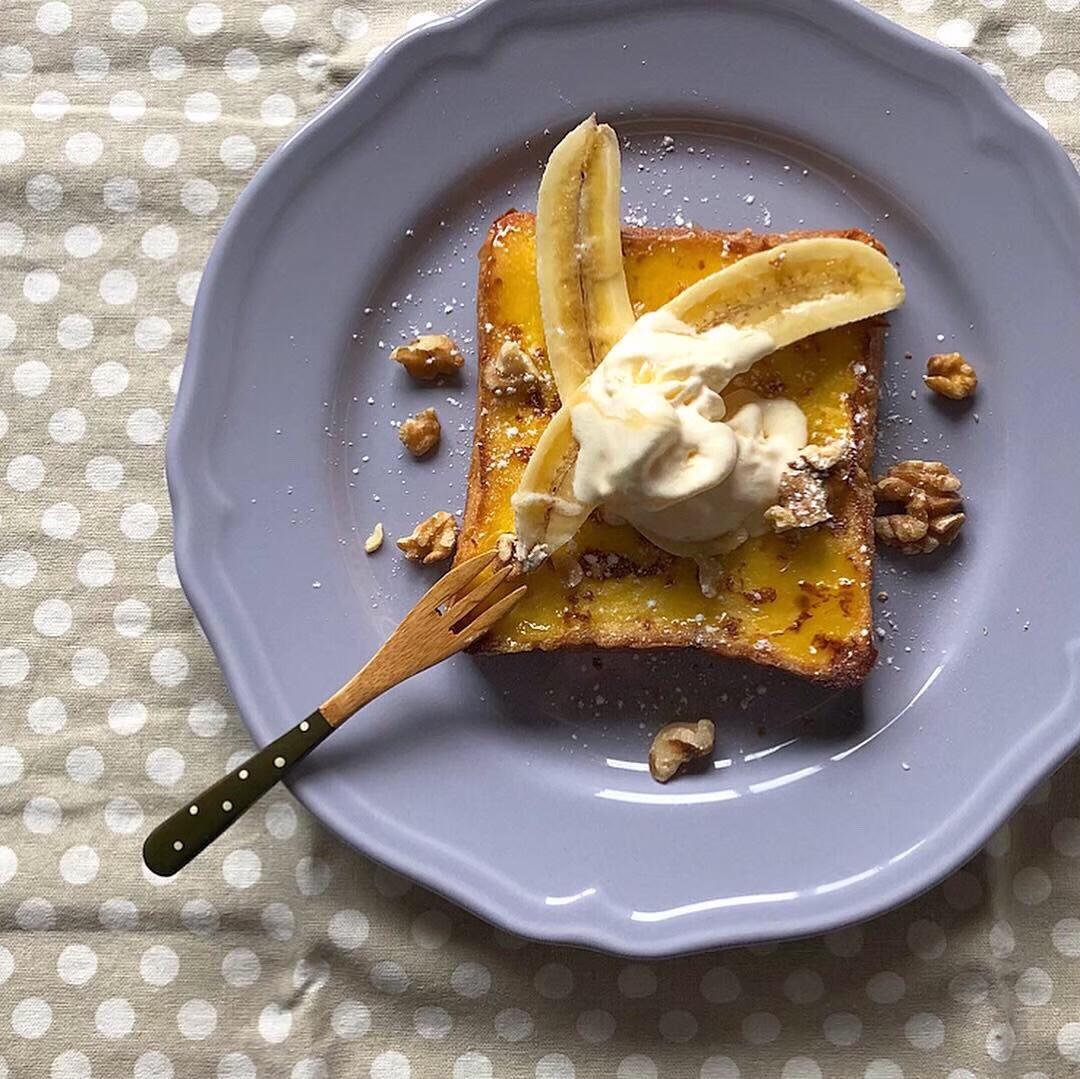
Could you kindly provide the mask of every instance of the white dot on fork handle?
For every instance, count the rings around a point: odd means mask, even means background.
[[[183,843],[178,840],[173,842],[173,849],[178,852],[183,849]]]
[[[278,768],[283,768],[286,762],[284,757],[279,756],[274,759],[274,766]]]
[[[307,732],[310,728],[310,723],[306,720],[299,723],[299,730],[302,732]]]
[[[234,808],[230,800],[226,800],[222,802],[222,809],[227,812]]]
[[[246,780],[250,774],[246,768],[240,770],[237,777],[241,780]]]
[[[197,815],[199,810],[197,805],[191,805],[189,808],[189,814],[193,816]]]

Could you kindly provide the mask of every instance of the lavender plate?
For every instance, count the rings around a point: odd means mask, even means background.
[[[310,710],[368,657],[431,579],[387,546],[369,558],[360,543],[378,519],[393,538],[436,509],[461,509],[471,440],[474,365],[450,386],[417,386],[385,358],[390,345],[432,326],[472,349],[476,253],[489,220],[506,208],[532,206],[541,165],[556,136],[594,109],[624,137],[625,213],[631,222],[767,229],[862,227],[875,231],[901,265],[909,300],[891,322],[879,457],[944,457],[963,477],[970,515],[965,538],[943,557],[878,559],[880,663],[860,693],[834,693],[693,654],[456,658],[373,703],[297,776],[294,790],[315,815],[360,849],[519,934],[646,956],[808,933],[867,917],[926,888],[972,853],[1029,790],[1080,741],[1077,702],[1080,488],[1068,478],[1080,408],[1080,186],[1065,154],[972,63],[902,31],[847,0],[544,0],[490,0],[405,37],[271,158],[244,194],[224,227],[202,282],[167,453],[181,578],[255,739],[262,743]],[[720,741],[714,766],[662,788],[650,781],[644,760],[652,731],[674,717],[714,717]],[[948,349],[970,356],[983,381],[968,409],[931,398],[918,377],[927,354]],[[431,463],[404,458],[394,422],[430,404],[443,416],[445,442]]]

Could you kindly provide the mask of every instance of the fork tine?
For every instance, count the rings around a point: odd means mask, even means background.
[[[515,567],[508,565],[497,571],[490,577],[474,587],[468,592],[461,596],[445,611],[444,618],[451,627],[467,615],[478,608],[482,602],[508,579]]]
[[[457,634],[457,638],[466,640],[463,647],[467,647],[480,637],[505,615],[527,592],[527,586],[522,585],[484,611],[475,619],[462,628]]]
[[[447,573],[435,583],[414,607],[414,611],[423,610],[430,610],[445,602],[467,586],[497,557],[497,551],[492,550],[475,556],[467,560]]]

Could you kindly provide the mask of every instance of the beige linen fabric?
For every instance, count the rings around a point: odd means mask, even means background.
[[[396,33],[431,16],[414,0],[273,3],[0,1],[0,1079],[238,1079],[578,1077],[736,1079],[1063,1077],[1080,1069],[1080,771],[1074,762],[1042,788],[971,864],[925,898],[871,923],[814,940],[643,964],[515,941],[339,845],[283,792],[270,797],[213,850],[172,883],[151,882],[140,870],[139,847],[148,827],[248,750],[250,743],[176,581],[161,456],[200,270],[224,216],[259,162]],[[1076,0],[874,0],[884,13],[979,59],[1072,150],[1080,149],[1080,16]]]

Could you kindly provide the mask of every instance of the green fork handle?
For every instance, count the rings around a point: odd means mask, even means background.
[[[154,874],[165,877],[174,875],[213,842],[260,798],[281,780],[286,771],[306,756],[334,730],[321,711],[317,710],[304,720],[256,753],[240,766],[174,813],[149,834],[143,846],[144,863]]]

